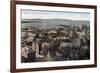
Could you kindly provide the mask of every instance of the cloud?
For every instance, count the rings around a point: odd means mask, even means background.
[[[65,19],[78,20],[85,20],[89,21],[90,19],[90,13],[82,12],[72,12],[58,11],[51,11],[37,10],[22,10],[22,19]]]

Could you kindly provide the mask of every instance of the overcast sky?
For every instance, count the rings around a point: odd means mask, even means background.
[[[23,10],[21,11],[22,17],[22,19],[65,19],[78,20],[85,20],[89,21],[90,19],[90,13],[82,12],[69,12],[65,11],[67,12],[63,11],[50,11],[36,10]]]

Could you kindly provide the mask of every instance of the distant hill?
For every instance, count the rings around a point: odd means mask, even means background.
[[[47,28],[55,28],[60,26],[58,25],[62,25],[75,26],[79,26],[79,27],[84,24],[86,24],[89,28],[90,24],[90,21],[88,21],[82,20],[84,21],[80,20],[76,20],[62,19],[23,19],[22,22],[22,28],[29,27],[30,26],[38,28],[46,29]]]

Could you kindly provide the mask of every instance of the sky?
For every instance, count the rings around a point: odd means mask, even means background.
[[[22,19],[65,19],[78,20],[84,20],[89,21],[90,19],[90,13],[82,12],[75,12],[61,11],[53,11],[39,10],[23,10],[21,11]]]

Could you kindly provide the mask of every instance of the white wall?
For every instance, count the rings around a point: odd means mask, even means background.
[[[0,3],[0,73],[10,73],[10,0],[1,0]],[[61,3],[66,3],[81,4],[85,4],[94,5],[98,5],[98,16],[97,14],[98,18],[98,26],[97,24],[98,28],[97,26],[98,30],[97,29],[98,33],[97,33],[99,38],[98,39],[97,43],[98,42],[97,46],[98,44],[97,48],[98,56],[98,67],[96,68],[92,68],[76,69],[60,70],[52,71],[47,71],[43,72],[45,71],[37,72],[33,72],[36,73],[53,73],[51,72],[58,73],[74,73],[72,72],[77,73],[99,73],[100,71],[100,56],[99,58],[100,52],[100,44],[99,46],[100,40],[100,32],[99,34],[100,28],[99,29],[100,25],[100,19],[99,21],[100,17],[100,1],[98,0],[32,0],[35,1],[52,2]],[[31,73],[33,73],[32,71]]]

